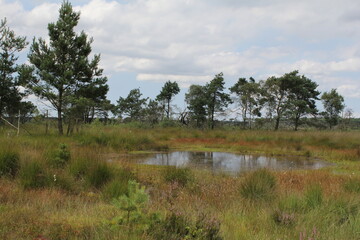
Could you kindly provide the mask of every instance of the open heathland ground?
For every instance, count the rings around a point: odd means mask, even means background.
[[[184,128],[141,128],[128,125],[116,125],[112,126],[92,125],[82,127],[79,132],[70,136],[59,136],[54,133],[44,134],[40,126],[28,125],[29,134],[24,132],[18,136],[5,127],[0,131],[0,239],[233,239],[358,239],[360,233],[360,133],[356,131],[349,132],[331,131],[265,131],[229,129],[206,131]],[[320,159],[335,163],[327,167],[317,170],[272,171],[263,169],[236,175],[213,173],[206,170],[145,165],[140,165],[126,158],[127,154],[167,151],[173,150],[200,151],[217,151],[275,156],[301,156]],[[108,162],[109,157],[114,161]]]

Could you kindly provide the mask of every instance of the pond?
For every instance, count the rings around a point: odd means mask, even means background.
[[[139,164],[172,166],[196,168],[207,169],[216,172],[222,172],[235,173],[244,172],[261,168],[266,168],[274,170],[310,169],[317,169],[331,165],[329,163],[319,160],[295,156],[281,157],[273,157],[257,155],[244,155],[222,152],[199,152],[178,151],[174,152],[150,154],[137,159]]]

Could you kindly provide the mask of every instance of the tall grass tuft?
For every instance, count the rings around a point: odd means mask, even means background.
[[[4,152],[0,153],[0,176],[15,177],[20,167],[19,158],[19,154],[14,152]]]
[[[323,191],[320,185],[316,184],[312,185],[310,185],[305,192],[304,198],[306,206],[309,208],[315,208],[321,205],[323,201]]]
[[[42,165],[38,164],[40,163],[33,161],[35,162],[30,162],[21,167],[20,174],[20,183],[21,185],[24,189],[41,188],[48,186],[49,181],[49,177],[46,173]]]
[[[240,193],[244,198],[252,200],[269,200],[273,195],[275,191],[276,185],[276,179],[274,175],[269,171],[265,169],[261,169],[253,172],[246,176],[240,187]]]
[[[110,199],[117,198],[123,195],[129,196],[128,195],[128,184],[129,180],[137,180],[136,177],[133,172],[128,169],[120,169],[116,171],[116,175],[113,180],[112,180],[105,185],[102,191],[104,198],[109,200]]]
[[[341,225],[348,222],[358,214],[359,210],[359,201],[349,200],[348,200],[344,198],[338,198],[340,199],[335,199],[331,202],[330,207],[330,212],[334,214],[335,215],[335,219],[334,219],[337,224]]]
[[[106,163],[98,163],[93,166],[92,166],[87,173],[86,177],[87,181],[91,186],[96,188],[100,188],[109,181],[111,180],[112,176],[112,172],[109,167]]]
[[[190,169],[188,168],[181,168],[170,166],[168,167],[166,167],[163,171],[163,177],[165,181],[171,183],[175,183],[175,182],[182,186],[184,186],[186,185],[194,180],[194,177]]]
[[[68,168],[71,175],[77,180],[83,180],[88,172],[90,167],[93,163],[92,159],[88,159],[83,157],[79,157],[81,158],[72,159],[69,164]]]

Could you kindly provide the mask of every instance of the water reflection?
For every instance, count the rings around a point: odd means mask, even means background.
[[[236,172],[242,172],[262,168],[267,168],[277,170],[304,169],[318,169],[329,165],[329,163],[317,160],[311,160],[299,157],[271,157],[252,155],[243,155],[220,152],[171,152],[167,153],[158,153],[138,161],[143,164],[154,165],[179,166],[205,168],[213,171]]]

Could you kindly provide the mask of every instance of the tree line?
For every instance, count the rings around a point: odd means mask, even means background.
[[[64,1],[60,7],[58,20],[54,23],[48,23],[48,42],[41,38],[34,38],[30,46],[30,50],[28,54],[28,64],[17,64],[18,58],[17,54],[23,50],[29,44],[24,37],[17,36],[7,25],[6,18],[0,22],[0,117],[5,117],[11,120],[20,114],[24,116],[31,115],[36,111],[36,107],[29,101],[24,101],[25,96],[32,94],[50,103],[57,113],[57,125],[59,134],[65,134],[64,124],[67,125],[66,133],[70,134],[78,123],[91,123],[95,117],[108,118],[110,113],[125,121],[142,121],[152,124],[156,124],[163,120],[171,120],[173,111],[171,101],[181,90],[176,82],[167,81],[155,99],[143,98],[139,88],[131,90],[126,98],[120,97],[116,104],[112,104],[106,97],[108,92],[107,77],[103,76],[103,69],[99,68],[100,55],[91,56],[93,39],[83,31],[76,33],[74,29],[78,24],[80,17],[80,13],[74,11],[70,2]],[[345,106],[343,97],[334,89],[321,95],[317,88],[317,83],[301,74],[296,70],[279,77],[270,77],[265,80],[257,81],[253,78],[241,78],[231,87],[226,90],[223,73],[216,74],[213,79],[204,85],[191,85],[185,95],[186,109],[178,112],[178,119],[181,124],[202,128],[214,129],[217,115],[225,113],[231,103],[237,106],[235,110],[241,113],[243,125],[251,129],[255,120],[266,119],[274,121],[274,130],[279,129],[281,121],[285,119],[292,122],[295,131],[302,124],[305,117],[319,117],[324,118],[330,128],[336,125]],[[319,113],[316,103],[319,99],[323,103],[324,111]]]

